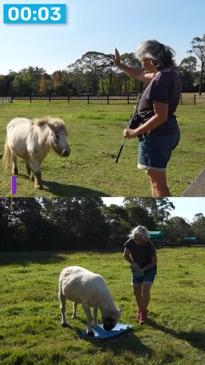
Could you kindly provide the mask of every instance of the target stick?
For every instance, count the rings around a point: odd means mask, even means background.
[[[127,128],[129,129],[131,127],[133,119],[137,113],[138,108],[141,96],[141,94],[139,94],[137,99],[137,103],[134,109],[134,111],[130,118],[128,122]],[[118,163],[119,159],[125,144],[126,138],[125,136],[124,139],[124,140],[121,146],[116,159],[115,162],[116,163]]]
[[[119,159],[125,144],[126,138],[125,136],[122,144],[119,150],[117,157],[115,161],[115,163],[118,163]],[[135,113],[135,110],[134,112],[130,119],[129,118],[129,122],[127,128],[131,128],[130,127],[132,123],[132,119]]]
[[[118,163],[119,159],[125,144],[126,138],[124,138],[124,140],[120,148],[116,159],[115,162]]]

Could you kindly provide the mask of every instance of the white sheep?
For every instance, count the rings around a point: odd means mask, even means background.
[[[112,296],[102,276],[77,266],[71,266],[64,269],[61,273],[59,279],[59,296],[62,319],[61,326],[68,326],[65,311],[66,303],[66,299],[70,300],[74,302],[73,309],[73,319],[76,315],[77,303],[82,304],[87,320],[88,327],[87,332],[89,336],[94,336],[92,329],[93,320],[90,307],[94,307],[94,325],[97,325],[97,319],[98,309],[99,307],[102,317],[103,328],[108,331],[112,330],[115,326],[120,317],[120,312],[115,304]]]

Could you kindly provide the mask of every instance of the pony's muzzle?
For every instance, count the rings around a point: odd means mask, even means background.
[[[62,156],[64,157],[68,157],[70,155],[71,151],[71,150],[69,147],[68,149],[64,149],[62,152]]]

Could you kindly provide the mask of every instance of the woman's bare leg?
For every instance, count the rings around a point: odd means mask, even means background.
[[[167,197],[171,196],[167,183],[166,171],[161,171],[150,169],[146,171],[150,179],[152,196],[156,198],[163,197]]]

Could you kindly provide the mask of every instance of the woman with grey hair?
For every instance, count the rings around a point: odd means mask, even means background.
[[[166,171],[167,165],[171,157],[172,152],[178,144],[180,139],[180,133],[175,114],[174,114],[180,101],[181,87],[181,81],[175,67],[174,56],[174,51],[169,47],[154,40],[150,40],[145,42],[138,47],[135,54],[143,66],[139,69],[135,69],[122,63],[118,50],[115,50],[115,62],[116,66],[131,77],[144,82],[146,86],[138,106],[137,115],[138,125],[132,128],[128,128],[124,130],[123,134],[125,138],[132,138],[139,137],[138,168],[146,170],[150,178],[152,197],[161,197],[170,196],[170,192],[167,184]]]
[[[147,319],[148,315],[148,307],[150,300],[150,293],[151,287],[155,278],[157,269],[157,261],[156,250],[149,238],[148,230],[143,226],[139,226],[132,230],[132,231],[127,242],[124,245],[124,256],[125,260],[131,264],[132,276],[132,282],[134,293],[136,300],[138,308],[136,316],[136,320],[142,325]]]

